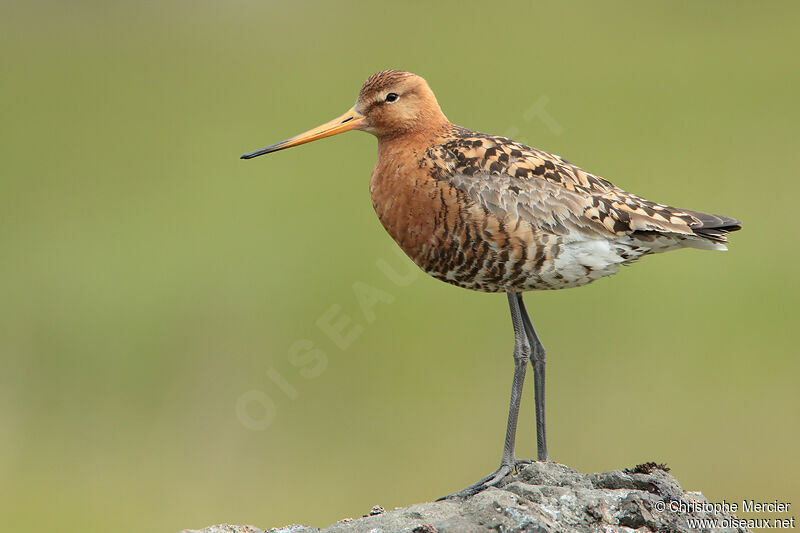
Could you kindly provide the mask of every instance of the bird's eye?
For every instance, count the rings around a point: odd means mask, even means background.
[[[399,96],[395,93],[388,93],[385,98],[385,102],[392,103],[398,100]]]

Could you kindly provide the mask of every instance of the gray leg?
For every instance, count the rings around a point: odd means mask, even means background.
[[[513,355],[515,367],[514,372],[508,418],[506,435],[501,465],[514,465],[515,455],[514,457],[516,430],[521,398],[527,366],[531,355],[531,348],[526,331],[522,312],[520,307],[521,295],[511,292],[507,293],[514,332],[515,342]]]
[[[514,332],[515,342],[513,355],[514,361],[514,371],[506,434],[500,467],[496,471],[464,489],[440,499],[455,497],[464,497],[469,496],[491,486],[496,485],[519,464],[532,462],[528,460],[517,460],[514,454],[517,423],[523,386],[527,367],[531,353],[531,347],[524,320],[525,316],[520,307],[521,297],[517,293],[507,292]]]
[[[544,347],[538,337],[527,312],[523,301],[522,294],[518,292],[517,296],[520,310],[528,339],[532,348],[532,354],[531,363],[533,367],[535,392],[534,390],[536,419],[538,452],[537,457],[539,461],[549,461],[545,428],[545,373],[546,355]]]

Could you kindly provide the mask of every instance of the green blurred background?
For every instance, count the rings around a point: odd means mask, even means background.
[[[371,136],[357,132],[245,163],[237,156],[326,121],[352,106],[363,79],[376,70],[400,67],[426,76],[450,120],[477,130],[508,135],[548,150],[651,200],[738,217],[746,224],[727,254],[691,250],[657,256],[583,289],[528,294],[527,305],[548,350],[548,421],[552,457],[581,471],[603,471],[650,460],[667,461],[686,489],[703,491],[710,500],[798,500],[798,374],[798,165],[799,4],[795,3],[672,2],[541,3],[187,2],[1,2],[0,7],[0,184],[0,246],[0,513],[5,531],[172,531],[223,522],[276,526],[296,521],[321,526],[381,504],[388,508],[429,500],[465,486],[495,468],[500,456],[511,376],[511,329],[505,297],[460,290],[419,274],[406,287],[390,282],[378,264],[411,273],[373,213],[367,187],[377,145]],[[327,312],[352,320],[353,340],[343,350],[316,323]],[[520,456],[536,455],[532,394],[526,389],[518,446]],[[393,302],[376,304],[374,317],[365,317],[353,292],[357,282],[383,290]],[[326,362],[295,366],[289,354],[293,346]]]

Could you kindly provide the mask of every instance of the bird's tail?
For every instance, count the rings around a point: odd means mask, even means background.
[[[727,250],[726,246],[728,233],[740,230],[742,227],[740,221],[729,217],[682,209],[681,211],[686,213],[697,219],[697,222],[690,224],[690,227],[698,239],[691,239],[691,246],[696,248],[718,250]]]

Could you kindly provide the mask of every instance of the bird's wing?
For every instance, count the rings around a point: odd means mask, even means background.
[[[549,234],[607,238],[640,232],[653,232],[678,236],[699,237],[725,243],[725,233],[739,229],[739,222],[731,218],[676,208],[652,202],[624,191],[602,178],[587,172],[557,156],[502,138],[460,130],[453,137],[427,152],[426,163],[432,166],[433,175],[467,194],[469,198],[508,224],[527,222],[535,231]]]

